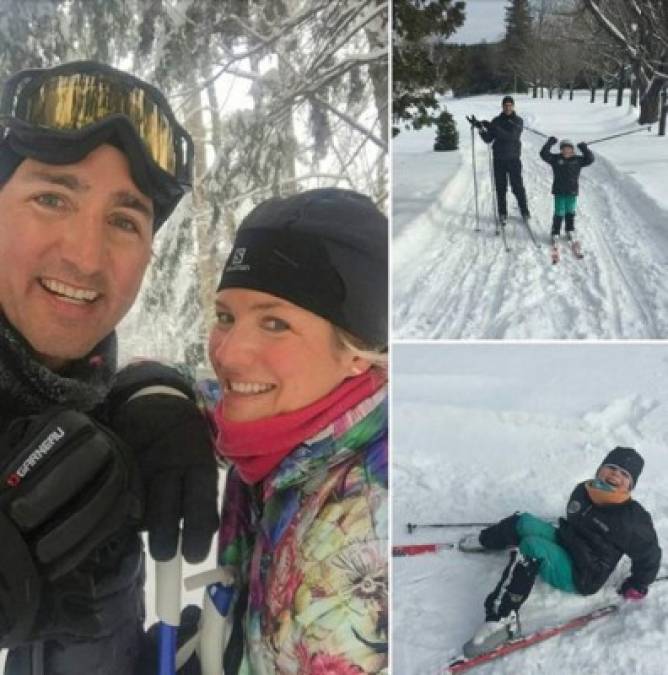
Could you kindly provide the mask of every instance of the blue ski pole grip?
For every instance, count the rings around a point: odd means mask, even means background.
[[[207,592],[215,608],[221,616],[227,616],[234,596],[234,586],[226,586],[221,583],[218,583],[207,586]]]
[[[158,675],[175,675],[175,662],[177,642],[177,628],[164,623],[160,623],[159,628],[158,655],[158,665],[159,663]]]

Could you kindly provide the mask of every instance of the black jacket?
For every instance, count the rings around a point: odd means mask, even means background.
[[[518,159],[521,155],[521,143],[520,139],[523,129],[523,119],[514,113],[508,116],[503,113],[493,119],[487,129],[480,132],[481,138],[487,143],[493,143],[492,147],[495,159],[500,160]]]
[[[135,531],[126,531],[97,549],[77,569],[51,583],[43,595],[37,621],[29,642],[10,650],[5,668],[5,675],[30,675],[31,651],[43,648],[44,675],[80,675],[84,673],[99,675],[133,675],[144,643],[144,554],[141,539]],[[30,392],[30,384],[35,385],[36,372],[22,380],[21,362],[14,353],[7,353],[0,334],[0,434],[6,431],[12,420],[42,411]],[[75,380],[66,381],[53,374],[50,380],[45,380],[43,389],[51,393],[64,391]],[[93,410],[82,410],[99,422],[106,423],[103,404]],[[53,401],[76,408],[76,391],[72,389],[68,400]],[[4,327],[0,322],[0,333]],[[115,343],[113,360],[115,365]]]
[[[622,504],[598,506],[592,502],[585,488],[585,483],[580,483],[573,492],[567,505],[567,517],[559,521],[558,540],[570,554],[574,567],[574,580],[577,590],[584,595],[596,593],[608,579],[623,555],[628,555],[632,562],[631,578],[634,586],[638,588],[646,587],[655,580],[660,566],[661,554],[651,517],[638,502],[632,499]]]
[[[554,176],[552,190],[552,194],[557,195],[578,195],[579,191],[579,177],[581,169],[593,163],[594,161],[594,155],[586,146],[583,151],[583,155],[574,155],[567,159],[560,154],[555,154],[550,152],[551,143],[547,142],[541,149],[540,153],[540,157],[552,167]]]

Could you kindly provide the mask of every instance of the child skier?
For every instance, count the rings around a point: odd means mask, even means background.
[[[512,637],[518,630],[517,611],[528,597],[538,574],[547,583],[560,590],[588,595],[596,593],[611,575],[622,555],[627,554],[632,560],[631,574],[623,583],[619,591],[627,600],[640,600],[645,596],[659,569],[661,554],[651,517],[631,495],[644,465],[642,457],[632,448],[615,447],[604,459],[594,479],[578,484],[572,493],[566,509],[566,518],[559,519],[558,528],[528,513],[517,513],[484,530],[478,535],[470,535],[461,540],[459,549],[470,552],[511,547],[510,560],[498,584],[484,602],[486,621],[472,639],[463,646],[464,655],[468,658],[490,651]]]
[[[551,233],[553,262],[557,262],[559,258],[557,242],[561,232],[561,225],[565,218],[565,230],[568,241],[572,243],[573,251],[576,257],[582,257],[579,242],[573,240],[575,213],[579,188],[579,176],[581,169],[593,163],[594,156],[585,143],[581,142],[577,146],[583,155],[576,155],[573,143],[568,140],[562,140],[559,145],[560,153],[556,154],[550,152],[550,148],[557,143],[557,137],[551,136],[540,150],[540,157],[552,167],[554,178],[551,192],[554,196],[554,213]]]

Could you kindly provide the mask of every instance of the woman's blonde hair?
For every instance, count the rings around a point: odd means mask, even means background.
[[[370,362],[372,366],[387,372],[388,366],[388,354],[387,349],[372,348],[365,344],[358,338],[341,328],[334,326],[335,338],[338,348],[350,351],[353,355],[366,360]]]

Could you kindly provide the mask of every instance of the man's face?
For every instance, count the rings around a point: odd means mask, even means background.
[[[511,115],[514,111],[514,104],[510,102],[505,102],[502,107],[504,114],[509,115]]]
[[[574,156],[574,148],[569,145],[567,145],[561,148],[561,152],[562,156],[566,159],[568,159]]]
[[[131,177],[127,159],[121,151],[110,145],[101,145],[76,164],[52,165],[29,159],[24,160],[0,191],[0,309],[9,321],[28,341],[48,368],[58,370],[72,360],[82,357],[115,328],[134,302],[151,255],[153,212],[152,201],[137,188]]]

